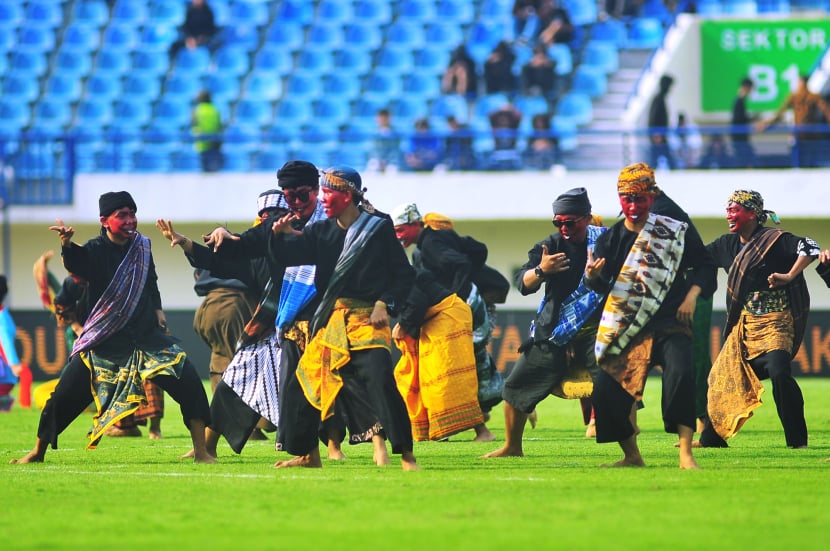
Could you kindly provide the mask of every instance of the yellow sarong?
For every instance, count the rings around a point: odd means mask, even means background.
[[[373,304],[352,299],[337,299],[327,325],[317,332],[307,346],[298,364],[297,373],[298,380],[306,398],[313,406],[321,411],[321,421],[333,415],[335,399],[344,385],[339,370],[351,361],[351,351],[364,350],[374,348],[385,348],[391,352],[391,330],[388,325],[379,329],[374,328],[369,320],[373,308]]]
[[[428,310],[417,341],[409,335],[395,342],[402,355],[395,369],[395,377],[398,389],[406,404],[412,427],[413,439],[417,441],[438,440],[469,429],[484,422],[477,395],[478,383],[472,335],[472,314],[468,305],[456,295],[452,294]]]

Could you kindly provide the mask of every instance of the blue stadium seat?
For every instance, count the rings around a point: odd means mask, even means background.
[[[0,53],[3,57],[14,48],[17,42],[16,33],[16,28],[9,28],[0,26]]]
[[[438,46],[434,48],[429,42],[428,45],[415,51],[413,60],[416,72],[420,72],[437,75],[443,74],[449,64],[450,56],[450,48]]]
[[[366,165],[368,160],[368,150],[360,149],[353,147],[342,147],[342,145],[329,153],[326,166],[344,165],[353,167],[359,170],[363,170]]]
[[[211,74],[206,77],[204,81],[204,86],[211,94],[213,102],[217,104],[226,104],[237,99],[240,93],[240,83],[238,79],[227,78],[220,74]]]
[[[319,21],[342,24],[350,22],[354,20],[354,11],[352,3],[341,0],[321,0],[317,7],[316,18]]]
[[[361,75],[369,71],[372,66],[372,60],[369,51],[361,51],[350,49],[343,49],[334,52],[334,67],[338,70],[350,73],[356,76]]]
[[[706,16],[711,15],[721,15],[723,12],[723,8],[722,4],[720,0],[698,0],[696,3],[696,9],[698,14]]]
[[[552,44],[548,49],[548,55],[556,62],[555,73],[560,76],[569,75],[573,70],[573,54],[570,46],[566,44]]]
[[[425,42],[424,30],[423,26],[417,23],[413,22],[397,20],[386,28],[385,34],[386,44],[392,47],[401,47],[415,49],[422,47]]]
[[[237,103],[234,113],[234,119],[235,123],[250,127],[262,127],[270,123],[273,119],[273,111],[271,102],[263,100],[243,99]]]
[[[357,125],[364,125],[376,128],[375,118],[378,110],[388,107],[389,98],[369,98],[364,95],[355,101],[352,108],[352,113],[353,119],[351,123]]]
[[[561,4],[568,11],[571,21],[575,27],[592,24],[597,21],[598,13],[598,8],[596,0],[563,0]]]
[[[457,24],[445,22],[442,18],[440,22],[436,22],[426,25],[424,33],[425,35],[425,44],[432,47],[440,47],[450,50],[464,42],[464,35],[462,27]]]
[[[333,50],[341,47],[344,42],[342,26],[338,24],[324,23],[318,22],[309,27],[306,39],[306,45],[318,49],[324,49]]]
[[[362,50],[374,50],[380,47],[383,42],[383,34],[381,29],[378,25],[359,21],[351,21],[345,26],[343,38],[343,48],[354,48]]]
[[[38,84],[36,80],[31,78],[31,74],[23,72],[13,71],[4,76],[2,90],[2,99],[20,103],[33,101],[38,97],[40,92]]]
[[[279,99],[282,95],[282,81],[279,74],[272,72],[259,71],[250,73],[245,82],[243,88],[243,99],[274,101]]]
[[[255,54],[253,69],[260,71],[270,71],[280,75],[287,75],[293,70],[294,64],[292,54],[287,50],[272,44],[266,44]]]
[[[137,73],[147,77],[157,77],[167,72],[170,66],[167,55],[152,51],[147,51],[143,49],[139,49],[132,54],[131,68],[133,74]]]
[[[113,110],[113,125],[129,129],[131,133],[144,126],[151,119],[151,112],[150,103],[143,99],[135,99],[123,97],[114,103]]]
[[[59,74],[54,74],[46,81],[45,90],[46,94],[55,99],[59,99],[65,102],[75,102],[80,98],[82,91],[82,83],[80,77],[76,76],[71,76]]]
[[[377,51],[374,64],[376,71],[398,75],[412,71],[414,66],[412,50],[402,47],[393,47],[387,46]]]
[[[556,134],[560,151],[566,152],[575,150],[578,146],[577,125],[571,120],[554,117],[552,124],[552,129]]]
[[[193,148],[182,148],[171,156],[171,170],[175,172],[195,172],[201,170],[201,166],[199,154]]]
[[[639,16],[644,17],[653,17],[659,19],[666,24],[670,23],[673,17],[673,15],[671,11],[662,0],[646,0],[640,8]],[[754,4],[755,0],[751,0]]]
[[[266,35],[266,42],[267,46],[278,47],[290,52],[294,52],[300,50],[304,44],[304,31],[301,25],[277,21],[269,29]]]
[[[101,51],[106,52],[114,49],[125,51],[131,51],[137,47],[140,42],[140,37],[137,29],[128,23],[118,23],[112,22],[104,31],[102,43],[104,47]]]
[[[26,24],[33,25],[48,29],[53,29],[61,24],[63,20],[63,8],[60,2],[56,2],[52,0],[29,0],[26,4],[25,12]]]
[[[437,20],[451,24],[465,25],[471,23],[475,17],[475,7],[473,2],[460,2],[457,0],[438,0],[436,4]]]
[[[758,12],[758,8],[755,0],[733,0],[724,2],[724,13],[729,15],[748,16],[755,16]]]
[[[600,69],[607,74],[615,72],[619,69],[619,56],[617,47],[611,43],[591,40],[587,43],[583,52],[583,64],[596,67]]]
[[[95,72],[100,75],[109,76],[112,78],[118,78],[127,72],[131,67],[131,56],[127,50],[111,49],[104,47],[97,55],[95,59]]]
[[[482,0],[479,12],[479,21],[502,20],[510,18],[512,12],[513,0]]]
[[[312,112],[314,121],[321,124],[329,125],[332,129],[347,121],[350,115],[350,107],[348,98],[340,97],[336,95],[326,95],[314,101],[312,107]]]
[[[122,23],[133,25],[142,25],[146,21],[148,14],[147,3],[143,2],[139,2],[132,0],[117,0],[112,9],[111,16],[111,22]]]
[[[171,45],[178,37],[178,32],[174,26],[152,25],[154,26],[144,26],[140,34],[141,38],[140,50],[146,53],[152,52],[166,55]]]
[[[52,177],[56,169],[55,158],[51,152],[43,150],[42,148],[34,149],[29,148],[21,151],[14,161],[13,165],[16,178],[25,180],[34,179],[42,179]]]
[[[174,68],[178,73],[190,75],[193,78],[197,78],[206,73],[209,69],[211,61],[210,54],[206,48],[201,47],[196,49],[183,48],[177,52],[174,62]]]
[[[122,93],[124,97],[136,101],[152,102],[160,95],[161,87],[160,77],[149,77],[143,74],[131,73],[125,76],[122,87]]]
[[[544,114],[549,112],[550,108],[546,99],[542,96],[530,96],[520,95],[513,100],[516,107],[523,115],[522,122],[526,121],[529,125],[532,121],[532,117],[537,114]]]
[[[440,94],[440,77],[428,74],[423,74],[419,72],[414,72],[403,76],[402,87],[402,93],[405,95],[418,97],[426,99],[432,99]]]
[[[5,132],[15,132],[21,130],[29,124],[30,118],[30,110],[26,102],[15,99],[6,95],[4,90],[3,96],[0,100],[0,127]]]
[[[602,21],[598,22],[591,27],[590,38],[593,41],[606,41],[611,43],[618,47],[623,47],[627,40],[627,30],[624,23],[619,20],[610,17]]]
[[[202,84],[200,80],[187,73],[181,73],[178,69],[167,76],[164,82],[163,91],[163,97],[168,98],[174,98],[187,103],[191,102],[202,88]]]
[[[243,75],[249,71],[249,56],[246,50],[226,45],[215,52],[213,59],[217,73],[226,77],[238,77]]]
[[[132,170],[141,173],[165,173],[170,171],[171,167],[171,156],[169,151],[147,148],[146,146],[140,150],[135,152]]]
[[[153,25],[174,26],[178,26],[184,23],[186,10],[186,5],[181,2],[175,2],[163,1],[161,2],[153,2],[150,6],[148,14],[148,24]]]
[[[9,29],[15,29],[23,23],[24,19],[24,12],[22,8],[23,2],[2,2],[0,5],[0,28]]]
[[[575,70],[571,86],[572,91],[586,94],[591,98],[598,98],[607,92],[607,79],[605,72],[602,68],[590,66],[582,64]]]
[[[285,95],[292,98],[301,99],[307,101],[318,98],[322,93],[322,81],[320,77],[316,75],[311,75],[299,73],[295,73],[287,81],[286,86]]]
[[[75,124],[79,127],[104,127],[108,125],[112,119],[113,115],[112,103],[109,101],[103,101],[91,98],[82,101],[78,104]]]
[[[376,71],[365,76],[363,83],[363,91],[362,96],[368,98],[383,98],[388,100],[395,96],[399,95],[402,89],[400,76],[386,72]]]
[[[479,65],[483,64],[484,59],[488,56],[496,44],[503,39],[507,35],[508,31],[507,25],[501,21],[493,22],[484,22],[480,20],[473,24],[468,31],[466,44],[468,51],[473,58]]]
[[[429,113],[428,105],[427,101],[421,98],[404,96],[393,99],[389,104],[389,108],[391,115],[392,124],[395,129],[403,133],[414,131],[414,124],[417,119],[427,118]]]
[[[286,146],[277,144],[266,143],[256,151],[255,159],[253,163],[255,170],[262,171],[273,172],[279,169],[289,158],[289,151]]]
[[[336,95],[343,98],[352,99],[360,96],[361,86],[360,80],[354,76],[356,75],[340,72],[333,72],[323,77],[323,92],[325,96]]]
[[[641,17],[633,20],[629,29],[628,38],[625,47],[639,49],[653,49],[658,47],[662,42],[664,32],[661,20],[654,18]]]
[[[19,51],[12,54],[9,66],[11,70],[24,74],[37,77],[43,75],[47,68],[47,59],[43,52]]]
[[[287,23],[297,23],[303,26],[311,24],[314,19],[314,8],[313,3],[306,0],[284,0],[279,6],[273,26],[277,27]]]
[[[473,108],[473,113],[475,117],[487,120],[489,114],[497,110],[510,101],[507,95],[503,93],[495,93],[493,94],[487,94],[479,96],[476,99]],[[520,110],[524,115],[524,111]]]
[[[332,51],[325,46],[314,47],[310,46],[298,52],[297,57],[295,72],[315,75],[320,76],[330,72],[334,63],[333,55]]]
[[[354,5],[354,9],[355,19],[366,23],[383,24],[388,23],[392,18],[392,12],[389,1],[384,0],[355,0]]]
[[[72,13],[73,21],[97,27],[102,27],[109,21],[109,9],[105,0],[85,0],[73,2],[72,7]]]
[[[100,44],[100,34],[95,26],[87,24],[72,23],[65,29],[61,46],[61,50],[74,52],[87,55],[97,49]]]
[[[434,0],[400,0],[396,6],[396,14],[398,18],[404,18],[416,22],[426,22],[436,18],[436,12]]]
[[[462,95],[454,94],[446,94],[434,99],[430,107],[430,116],[445,118],[450,115],[454,116],[458,121],[463,122],[467,121],[468,117],[468,108],[466,100]]]
[[[269,16],[267,4],[258,2],[246,2],[237,0],[230,5],[229,24],[233,25],[250,26],[257,27],[266,24]]]
[[[756,0],[758,13],[765,13],[788,14],[791,10],[791,6],[789,0]]]
[[[593,107],[590,99],[587,95],[573,92],[569,92],[561,97],[557,103],[555,117],[554,121],[559,118],[570,121],[577,125],[584,125],[589,123],[593,118]]]
[[[109,74],[105,74],[93,73],[87,80],[85,85],[87,98],[91,100],[111,102],[117,98],[121,93],[122,87],[116,76]]]
[[[152,118],[150,122],[151,127],[157,129],[174,129],[178,131],[186,129],[190,124],[190,98],[177,97],[173,96],[165,96],[157,102],[153,109]]]
[[[47,52],[53,49],[55,45],[55,33],[50,29],[32,26],[28,23],[18,30],[17,47],[18,51],[37,53],[42,53]]]

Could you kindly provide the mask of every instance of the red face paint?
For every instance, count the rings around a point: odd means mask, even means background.
[[[322,204],[325,212],[328,217],[337,217],[342,214],[351,202],[351,193],[330,189],[332,188],[322,187]]]
[[[650,194],[626,194],[619,196],[622,211],[626,219],[631,223],[635,224],[647,217],[654,200],[654,196]]]
[[[587,232],[587,227],[590,221],[590,217],[586,215],[581,216],[569,215],[556,215],[553,220],[553,225],[559,229],[560,235],[567,240],[573,240],[577,242],[581,242],[585,240]]]
[[[128,207],[124,207],[113,212],[108,217],[101,217],[101,223],[116,239],[123,240],[130,240],[135,235],[137,224],[136,212]]]
[[[310,217],[315,208],[319,190],[315,189],[310,186],[303,186],[296,188],[289,188],[284,190],[284,197],[289,206],[299,217],[304,218]]]
[[[411,245],[417,240],[420,227],[420,223],[410,223],[408,224],[402,224],[395,226],[395,233],[397,238],[405,248]]]
[[[754,211],[734,202],[730,202],[727,206],[726,211],[726,217],[729,227],[729,231],[732,233],[740,233],[742,229],[753,223],[753,221],[757,220],[757,216]]]

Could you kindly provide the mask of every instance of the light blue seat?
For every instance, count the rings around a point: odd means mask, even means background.
[[[789,0],[756,0],[758,13],[767,13],[788,14],[791,10],[791,6]]]
[[[56,168],[55,158],[52,153],[41,148],[34,149],[28,148],[21,151],[14,160],[13,164],[15,177],[24,180],[52,178],[55,174]]]
[[[440,86],[440,79],[437,75],[425,74],[418,72],[414,72],[403,76],[402,85],[402,94],[409,96],[413,96],[429,100],[437,96],[441,93]]]
[[[229,23],[232,25],[238,25],[258,27],[267,23],[269,15],[268,10],[268,5],[264,3],[254,2],[234,1],[230,6]]]
[[[479,21],[496,20],[503,20],[510,17],[512,12],[513,0],[482,0],[479,12]]]
[[[81,101],[78,105],[76,112],[76,126],[85,127],[105,127],[111,122],[113,115],[112,103],[109,101],[104,101],[92,98]]]
[[[590,41],[602,41],[609,42],[618,47],[623,47],[627,41],[627,30],[624,23],[618,19],[608,18],[603,21],[598,22],[591,27],[590,36]]]
[[[274,26],[279,26],[285,23],[297,23],[304,26],[313,23],[315,15],[313,3],[306,0],[285,0],[279,4]]]
[[[390,103],[389,108],[393,127],[397,130],[403,133],[414,131],[414,124],[417,119],[428,118],[429,110],[427,101],[421,98],[409,96],[404,96],[393,99]]]
[[[569,75],[573,70],[573,58],[572,51],[569,45],[565,44],[553,44],[548,47],[548,55],[556,62],[555,73],[560,76]]]
[[[72,111],[69,103],[59,97],[52,98],[40,99],[34,106],[33,112],[32,125],[40,128],[61,131],[70,123],[72,116]]]
[[[17,45],[17,51],[37,53],[43,53],[52,50],[55,46],[55,37],[54,33],[51,29],[33,26],[28,22],[18,30]]]
[[[9,29],[15,29],[23,23],[24,17],[23,2],[2,2],[0,5],[0,28]]]
[[[254,60],[253,69],[257,71],[267,71],[284,76],[290,74],[293,69],[294,65],[293,57],[290,51],[272,44],[265,44],[255,55]]]
[[[342,98],[353,99],[360,95],[361,87],[360,80],[351,74],[345,74],[342,72],[333,72],[323,77],[323,92],[325,96],[335,95]]]
[[[567,152],[576,150],[578,146],[577,126],[572,120],[555,117],[552,122],[552,129],[555,133],[557,138],[560,151]]]
[[[425,42],[426,46],[443,48],[448,50],[452,49],[464,42],[464,35],[462,27],[458,24],[444,21],[446,20],[440,18],[439,22],[435,22],[427,24],[424,31]]]
[[[102,41],[103,47],[102,52],[113,50],[131,51],[138,47],[140,43],[140,36],[137,28],[127,23],[121,23],[113,22],[105,28]]]
[[[285,94],[288,97],[309,101],[318,98],[322,93],[322,81],[319,76],[300,73],[296,73],[287,80]]]
[[[112,9],[111,16],[111,22],[124,23],[132,25],[143,25],[148,16],[148,7],[147,3],[133,0],[117,0]]]
[[[442,74],[449,64],[450,56],[450,49],[443,47],[435,47],[428,44],[414,52],[413,60],[414,64],[415,72],[438,75]]]
[[[475,17],[475,7],[473,2],[467,2],[455,0],[438,0],[436,4],[436,10],[437,20],[451,24],[465,25],[471,23]]]
[[[344,42],[344,34],[342,25],[329,23],[317,22],[311,26],[308,30],[306,38],[306,45],[319,50],[324,49],[333,50],[341,47]]]
[[[151,4],[148,13],[148,24],[153,25],[178,26],[184,23],[186,10],[186,6],[183,2],[156,1]]]
[[[171,171],[178,172],[196,172],[201,170],[201,164],[199,155],[193,148],[182,148],[171,156]]]
[[[397,21],[389,25],[384,33],[386,44],[391,47],[400,47],[414,49],[422,47],[425,43],[424,27],[418,23],[400,20]]]
[[[467,33],[467,40],[466,47],[471,56],[480,67],[486,58],[491,52],[496,44],[506,36],[508,32],[508,27],[502,20],[486,22],[480,18],[476,23],[472,24]]]
[[[10,69],[21,74],[27,74],[31,77],[36,77],[41,76],[46,72],[47,66],[47,59],[45,54],[41,52],[23,51],[18,51],[11,55],[10,65]]]
[[[403,18],[418,22],[425,22],[436,18],[436,12],[434,0],[400,0],[397,4],[395,12],[398,18]]]
[[[573,92],[569,92],[560,98],[556,107],[555,120],[559,118],[569,121],[580,126],[590,123],[593,118],[593,108],[590,97],[585,94]]]
[[[132,170],[141,173],[165,173],[170,171],[171,167],[171,157],[170,152],[156,149],[149,149],[146,147],[134,153],[134,160]]]
[[[383,34],[381,28],[376,24],[367,23],[362,21],[351,21],[345,26],[343,38],[343,48],[355,48],[361,50],[373,50],[379,48],[383,42]]]
[[[48,29],[53,29],[59,26],[63,21],[63,8],[61,3],[50,0],[27,0],[25,11],[25,17],[27,24],[34,25]]]
[[[659,19],[666,24],[670,23],[673,17],[673,14],[662,0],[646,0],[642,5],[639,12],[639,16],[644,17],[653,17]],[[754,4],[755,0],[751,0]]]
[[[161,54],[166,54],[172,44],[178,37],[178,32],[174,26],[156,25],[144,26],[140,34],[141,39],[140,47],[143,52],[147,53],[151,52]]]
[[[275,172],[280,167],[289,160],[289,151],[286,146],[277,144],[266,143],[257,150],[253,164],[255,169],[259,171]]]
[[[604,71],[600,68],[582,64],[575,70],[572,81],[571,90],[574,92],[578,92],[586,94],[592,98],[598,98],[607,92],[607,78]]]
[[[273,72],[257,71],[251,73],[247,78],[243,86],[243,98],[256,100],[277,101],[282,95],[282,81],[279,74]]]
[[[238,102],[234,111],[234,119],[235,123],[251,127],[262,127],[272,122],[273,118],[273,111],[271,102],[263,100],[247,99],[243,99]]]
[[[496,111],[510,101],[507,95],[503,93],[495,93],[482,95],[476,98],[473,108],[474,116],[478,118],[487,119],[490,114]],[[522,110],[519,110],[524,114],[526,113]]]
[[[122,92],[124,97],[137,101],[152,102],[160,95],[161,87],[161,82],[159,77],[149,78],[147,75],[131,73],[125,76],[122,86]]]
[[[59,74],[54,74],[46,80],[45,89],[45,93],[55,99],[60,99],[66,102],[75,102],[80,98],[82,91],[82,82],[79,76]]]
[[[587,43],[583,54],[583,64],[596,67],[600,69],[607,74],[615,72],[619,69],[619,54],[616,46],[611,43],[594,41],[592,40]]]
[[[37,81],[31,78],[30,74],[24,72],[12,71],[3,78],[2,93],[2,99],[12,101],[18,103],[25,103],[34,101],[39,95],[40,91]]]
[[[372,98],[382,98],[388,100],[400,94],[402,87],[401,78],[396,74],[390,74],[386,72],[379,71],[368,74],[364,79],[363,86],[363,97]]]
[[[129,128],[133,131],[142,127],[151,119],[151,110],[150,103],[145,99],[136,99],[124,97],[115,102],[113,108],[113,124],[120,127]]]
[[[598,8],[596,0],[563,0],[561,3],[568,12],[571,20],[574,26],[581,26],[593,24],[597,21],[598,13]]]
[[[248,51],[244,49],[225,45],[216,51],[213,57],[216,73],[226,78],[240,77],[249,71],[249,60]]]
[[[72,13],[73,21],[97,27],[102,27],[109,21],[109,8],[104,0],[84,0],[74,2],[72,6]]]
[[[26,102],[19,101],[8,96],[5,93],[0,101],[0,127],[5,132],[15,133],[28,125],[31,117],[30,109]]]
[[[16,28],[12,27],[4,27],[0,26],[0,56],[1,54],[4,58],[8,52],[12,51],[17,42],[16,32]]]
[[[369,126],[373,128],[376,126],[375,118],[379,110],[383,108],[387,108],[390,99],[381,97],[367,97],[363,95],[355,101],[352,107],[352,113],[353,119],[351,123],[357,125]]]
[[[461,122],[466,122],[468,118],[468,108],[466,100],[462,95],[454,94],[446,94],[434,99],[430,107],[430,116],[444,118],[451,115]]]
[[[337,70],[347,72],[355,76],[364,74],[370,70],[372,66],[372,61],[371,54],[367,51],[352,49],[342,49],[334,52],[334,66]]]
[[[355,19],[361,21],[368,23],[383,24],[388,23],[392,18],[392,12],[389,1],[383,0],[355,0],[354,5],[354,9]]]
[[[190,124],[190,100],[183,97],[171,96],[165,95],[153,106],[152,118],[149,124],[151,128],[159,130],[164,129],[170,129],[178,131],[186,129]]]
[[[728,0],[724,2],[724,13],[729,15],[748,16],[754,16],[758,14],[758,8],[755,0]]]
[[[310,74],[318,76],[330,73],[334,63],[333,53],[325,46],[317,47],[309,46],[297,54],[297,58],[295,72]]]
[[[209,70],[211,60],[209,51],[203,47],[193,49],[187,48],[183,48],[177,52],[174,62],[175,71],[182,74],[187,74],[194,78],[198,78]]]
[[[546,99],[542,96],[529,96],[521,95],[515,98],[514,103],[516,107],[523,115],[522,121],[528,121],[529,125],[532,121],[532,117],[537,114],[545,114],[549,112],[550,108]]]
[[[723,6],[720,0],[698,0],[696,3],[696,9],[698,14],[703,16],[720,15],[723,13]]]
[[[93,73],[87,80],[85,85],[86,95],[90,100],[101,101],[112,101],[121,94],[122,87],[116,75]]]
[[[354,167],[358,170],[363,170],[366,165],[368,160],[368,151],[363,149],[342,145],[329,153],[327,166],[331,166],[342,165]]]
[[[156,52],[139,49],[132,54],[131,72],[140,74],[147,77],[158,77],[165,73],[169,68],[169,62],[167,56]]]
[[[211,74],[206,77],[204,81],[204,86],[211,94],[213,102],[219,104],[226,104],[237,99],[240,93],[240,83],[238,79],[227,78],[219,74]]]
[[[72,23],[65,29],[61,46],[61,50],[75,52],[79,54],[88,55],[96,50],[100,45],[100,34],[95,26],[87,24]]]
[[[354,19],[354,11],[352,3],[341,0],[320,0],[317,8],[316,17],[318,21],[326,21],[332,23],[342,24],[350,22]]]
[[[315,122],[335,128],[347,121],[350,116],[350,106],[348,98],[344,98],[334,95],[325,95],[319,99],[314,101],[312,106],[313,118]]]
[[[655,18],[642,17],[633,20],[629,29],[628,38],[625,47],[637,49],[653,49],[658,47],[662,42],[664,31],[661,20]]]
[[[112,49],[105,47],[96,55],[94,62],[95,67],[94,72],[100,75],[106,75],[116,79],[126,73],[132,66],[130,53],[126,50]]]
[[[412,71],[414,66],[412,51],[408,48],[387,46],[377,51],[375,55],[375,69],[379,72],[389,73],[398,75]]]
[[[251,154],[258,149],[260,141],[260,127],[243,121],[237,121],[227,127],[222,134],[223,144],[222,148],[226,157],[233,156],[241,157],[248,160]]]
[[[297,23],[285,22],[275,22],[269,29],[266,35],[266,45],[269,47],[275,47],[280,48],[288,52],[294,52],[300,50],[304,44],[304,31],[301,25]]]

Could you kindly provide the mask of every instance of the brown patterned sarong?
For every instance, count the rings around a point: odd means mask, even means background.
[[[727,337],[721,350],[711,369],[708,380],[708,413],[713,428],[724,440],[734,436],[762,403],[761,397],[765,389],[749,364],[750,360],[773,350],[791,351],[793,344],[793,317],[789,311],[768,313],[763,315],[753,315],[744,311]]]

